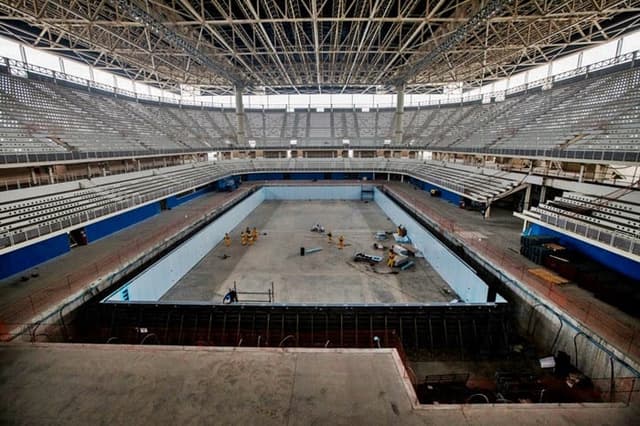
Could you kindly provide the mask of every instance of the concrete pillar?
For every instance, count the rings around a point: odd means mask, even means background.
[[[387,173],[387,179],[385,180],[390,181],[390,173]]]
[[[243,104],[242,95],[243,88],[239,86],[235,86],[235,101],[236,107],[237,127],[237,144],[240,146],[244,146],[245,142],[245,116]]]
[[[404,183],[404,175],[401,175],[401,182]]]
[[[91,177],[91,173],[92,173],[90,164],[88,162],[87,167],[87,175],[90,180]]]
[[[544,203],[546,196],[546,186],[544,185],[542,185],[540,191],[540,199],[539,203],[541,204]]]
[[[54,184],[55,182],[55,178],[53,172],[53,170],[51,166],[50,166],[47,168],[48,172],[49,182],[50,184]]]
[[[531,188],[531,184],[528,184],[525,193],[525,195],[523,207],[523,211],[528,210],[530,206]]]
[[[137,159],[136,161],[136,165],[137,171],[141,171],[141,164],[140,160]]]
[[[374,180],[375,182],[376,178],[375,173],[374,171],[372,174],[372,180]]]
[[[38,178],[34,168],[31,168],[31,176],[32,184],[37,185],[38,183]]]
[[[484,218],[486,219],[490,218],[490,213],[491,205],[492,204],[488,203],[485,209]]]
[[[402,143],[403,135],[403,123],[405,86],[404,83],[396,87],[397,93],[397,101],[395,119],[395,142],[399,144]]]
[[[583,182],[584,174],[585,167],[584,164],[582,164],[580,165],[579,178],[579,183],[581,183]]]

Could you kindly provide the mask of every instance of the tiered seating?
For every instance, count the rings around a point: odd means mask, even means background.
[[[611,83],[619,90],[625,90],[624,94],[614,103],[608,103],[605,108],[601,109],[597,122],[597,127],[575,143],[571,148],[579,149],[632,150],[640,149],[638,124],[640,119],[640,73],[627,71]]]
[[[308,117],[309,121],[308,137],[312,139],[317,138],[321,139],[326,140],[332,139],[331,133],[330,113],[322,112],[310,112]]]
[[[580,140],[590,135],[601,134],[611,119],[617,115],[619,103],[629,90],[633,90],[633,85],[627,83],[634,80],[628,78],[630,73],[636,73],[635,69],[593,80],[586,80],[572,84],[571,90],[563,91],[564,96],[558,97],[556,91],[548,91],[556,97],[551,99],[560,101],[522,128],[508,141],[509,145],[543,148],[574,148]]]
[[[583,236],[597,243],[614,246],[619,249],[640,255],[640,205],[633,203],[614,199],[602,198],[576,193],[566,193],[524,212],[525,215],[549,224]]]
[[[472,151],[543,150],[565,151],[569,157],[576,151],[631,152],[633,158],[640,149],[640,68],[630,68],[602,76],[563,83],[554,88],[510,96],[503,101],[484,104],[443,105],[405,111],[403,123],[404,147],[409,140],[414,148]],[[41,81],[0,74],[0,153],[27,153],[179,150],[186,152],[211,148],[225,148],[236,140],[237,118],[233,110],[185,107],[144,102]],[[314,146],[342,147],[342,140],[348,139],[350,147],[381,146],[384,139],[394,139],[394,109],[364,111],[339,109],[320,112],[303,109],[292,111],[246,111],[246,138],[256,140],[256,147],[289,147],[291,138],[297,140],[297,147]]]
[[[86,112],[95,110],[96,114],[112,123],[121,123],[118,129],[123,140],[129,141],[128,149],[174,149],[181,147],[174,143],[169,137],[154,126],[152,122],[137,114],[131,112],[130,108],[125,107],[122,102],[106,96],[102,97],[102,102],[94,102],[94,96],[86,92],[78,90],[73,90],[68,92],[71,99],[75,95],[77,104],[82,106]]]
[[[386,139],[391,139],[394,134],[394,122],[395,112],[386,110],[387,111],[376,111],[376,128],[375,135],[378,141]]]
[[[120,182],[98,185],[93,185],[86,180],[82,183],[86,188],[0,204],[0,248],[12,245],[86,222],[90,220],[156,199],[206,184],[226,174],[225,170],[212,163],[176,168],[160,173],[134,178],[124,175]]]
[[[499,103],[492,103],[473,108],[473,110],[461,120],[449,127],[447,131],[442,138],[440,142],[449,146],[459,146],[468,141],[472,141],[477,146],[482,146],[486,145],[487,140],[492,140],[485,132],[489,133],[497,131],[497,120],[510,114],[514,106],[522,100],[522,97],[515,98],[511,98]]]
[[[247,138],[255,140],[262,145],[265,138],[265,116],[262,112],[258,111],[250,112],[245,111],[246,122],[245,125],[245,133]]]
[[[63,152],[74,148],[69,146],[65,147],[62,143],[57,142],[65,130],[71,127],[79,133],[88,130],[83,123],[72,116],[54,100],[40,91],[28,81],[0,74],[0,110],[1,114],[0,143],[0,151],[7,152]]]
[[[516,182],[501,177],[497,171],[487,175],[433,161],[374,159],[312,159],[232,160],[173,167],[159,170],[141,176],[137,173],[121,175],[118,181],[103,184],[80,180],[78,189],[56,193],[13,201],[0,203],[0,248],[17,244],[64,229],[76,227],[88,221],[128,208],[207,184],[225,176],[248,172],[283,171],[344,171],[404,173],[451,190],[475,201],[488,202],[503,192],[512,188]]]
[[[287,114],[283,111],[266,111],[262,114],[264,114],[265,120],[265,127],[264,131],[265,137],[271,139],[275,139],[279,141],[283,138],[283,128]]]

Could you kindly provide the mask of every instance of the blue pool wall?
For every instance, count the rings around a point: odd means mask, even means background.
[[[487,285],[476,273],[472,268],[445,246],[393,201],[376,188],[374,194],[374,200],[391,220],[397,225],[402,225],[406,228],[413,245],[421,251],[427,261],[436,271],[453,289],[464,302],[471,303],[480,303],[487,302],[489,294]],[[505,299],[498,295],[495,302],[505,302]]]
[[[243,220],[265,199],[263,191],[257,191],[238,204],[199,232],[194,236],[180,245],[108,297],[106,301],[157,301],[190,270],[212,249],[223,239],[225,233],[237,226]]]
[[[320,187],[288,186],[266,187],[259,190],[230,210],[190,239],[185,242],[105,299],[106,302],[121,301],[157,301],[223,239],[224,233],[234,228],[265,200],[360,200],[362,186],[335,186]],[[404,224],[415,246],[425,255],[426,259],[457,293],[464,302],[473,303],[487,303],[488,287],[467,265],[385,195],[376,190],[374,200],[396,225]],[[495,301],[504,302],[503,298],[498,295]]]

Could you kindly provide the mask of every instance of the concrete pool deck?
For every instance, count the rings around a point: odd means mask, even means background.
[[[571,405],[546,404],[539,406],[528,404],[488,405],[415,406],[394,350],[345,350],[185,347],[51,344],[0,345],[0,424],[62,424],[67,425],[112,424],[325,425],[541,425],[629,425],[636,424],[640,411],[638,405],[603,404]]]
[[[385,265],[386,251],[372,249],[375,231],[394,231],[396,226],[375,203],[359,201],[275,201],[269,200],[262,203],[230,233],[233,242],[230,248],[221,242],[160,299],[164,301],[209,301],[218,303],[235,282],[239,291],[261,292],[267,290],[274,281],[277,303],[413,303],[448,302],[457,297],[455,293],[424,258],[414,258],[416,266],[395,274]],[[240,232],[246,228],[257,226],[260,234],[257,242],[251,246],[240,245]],[[357,251],[383,256],[383,261],[373,267],[365,263],[353,262],[353,256]],[[333,234],[333,244],[328,243],[327,235],[309,231],[315,223],[320,223]],[[300,257],[300,247],[310,248],[321,247],[321,251]],[[341,250],[337,248],[338,235],[344,235],[346,247]],[[244,298],[268,301],[265,297],[252,295]],[[393,243],[390,239],[381,243],[387,246]]]

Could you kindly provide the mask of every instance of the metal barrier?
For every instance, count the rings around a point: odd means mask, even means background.
[[[262,296],[267,296],[267,300],[246,298],[242,297],[238,297],[238,303],[275,303],[275,299],[274,282],[271,282],[271,287],[267,289],[267,291],[237,291],[236,281],[234,281],[233,289],[237,295]]]

